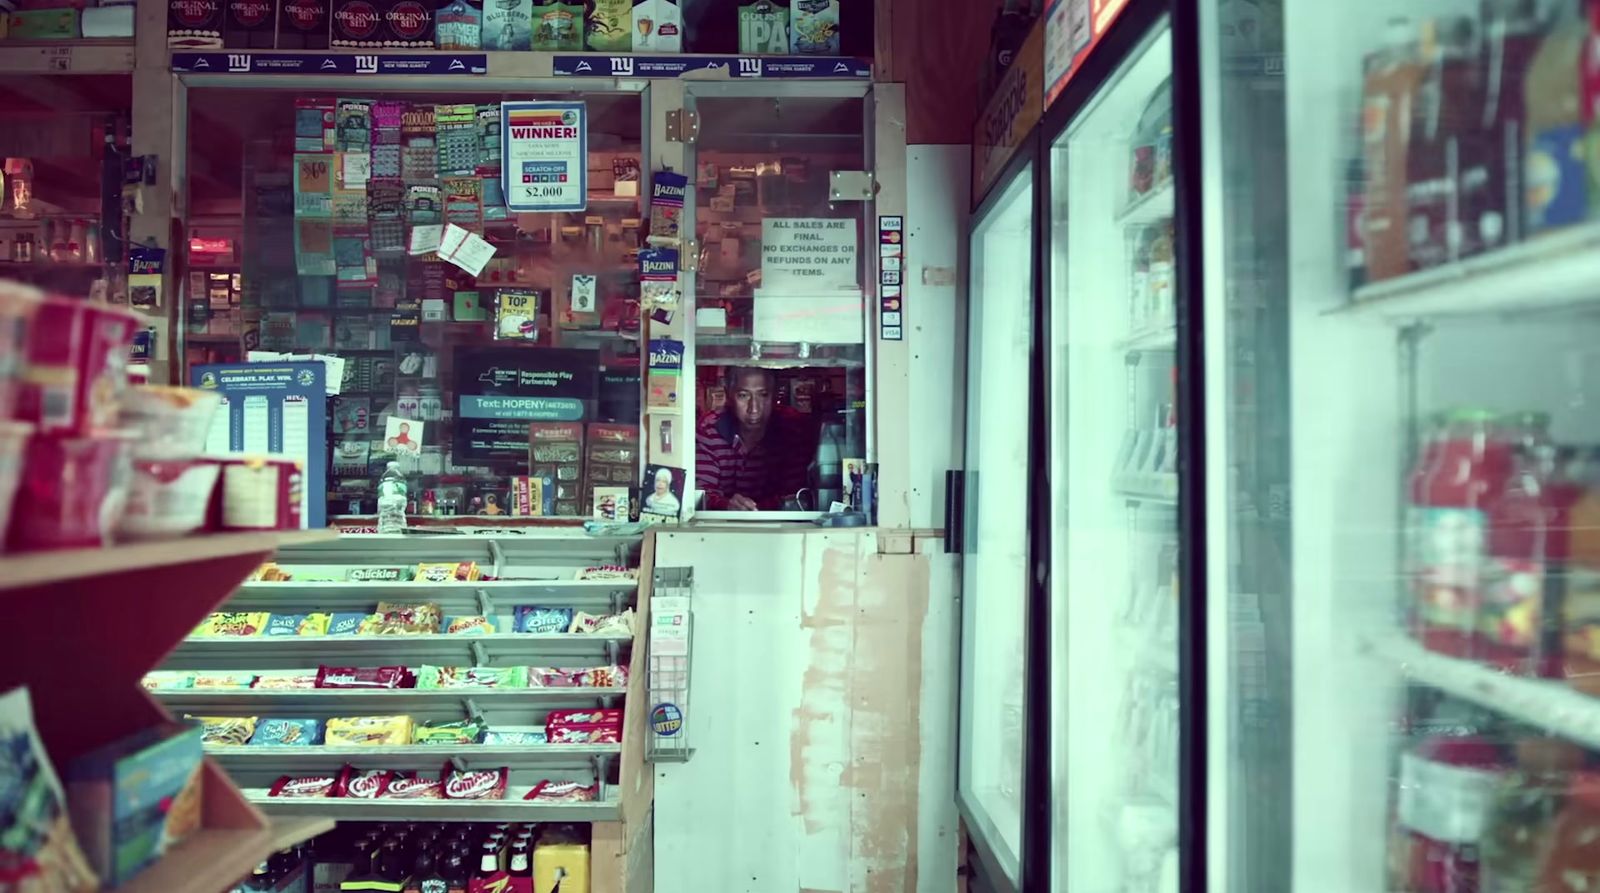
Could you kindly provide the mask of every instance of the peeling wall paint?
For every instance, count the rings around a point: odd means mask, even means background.
[[[953,743],[953,629],[952,592],[933,593],[928,556],[879,554],[872,532],[832,532],[664,534],[658,541],[658,564],[695,567],[695,622],[688,729],[696,754],[687,764],[656,766],[656,890],[660,893],[696,893],[708,889],[754,893],[917,893],[954,890]],[[925,651],[942,659],[940,671],[924,674]],[[939,852],[925,853],[922,841],[940,841]],[[940,715],[925,717],[926,704]]]

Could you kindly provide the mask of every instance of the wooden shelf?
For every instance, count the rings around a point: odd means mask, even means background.
[[[253,553],[271,552],[282,546],[334,539],[337,535],[331,531],[313,531],[215,534],[194,536],[181,539],[120,545],[101,549],[81,549],[24,553],[0,557],[0,590],[32,589],[107,575]]]

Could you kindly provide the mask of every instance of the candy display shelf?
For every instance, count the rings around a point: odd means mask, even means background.
[[[1333,313],[1369,315],[1393,321],[1480,314],[1525,314],[1542,310],[1556,310],[1600,301],[1600,223],[1586,223],[1546,234],[1463,261],[1378,282],[1355,289],[1352,302]]]
[[[361,689],[160,688],[149,693],[176,714],[300,718],[406,715],[418,723],[481,718],[488,728],[539,725],[551,709],[620,708],[623,712],[622,741],[614,744],[281,746],[241,745],[207,746],[207,757],[237,783],[246,802],[275,819],[312,818],[329,821],[560,821],[593,823],[595,891],[622,890],[627,864],[643,864],[627,851],[647,846],[653,788],[645,756],[648,698],[643,632],[647,627],[653,544],[649,536],[592,536],[572,527],[505,528],[481,526],[402,535],[356,534],[282,549],[273,559],[291,580],[241,584],[220,610],[277,613],[372,612],[380,601],[437,604],[444,616],[488,616],[498,631],[485,634],[254,636],[190,636],[176,645],[160,668],[183,672],[315,674],[317,666],[553,667],[567,669],[620,666],[628,668],[626,685]],[[463,770],[507,769],[506,795],[502,800],[465,800],[271,796],[272,784],[281,777],[334,776],[344,765],[438,777],[446,763]],[[506,631],[518,605],[571,609],[598,615],[634,610],[633,634],[519,633]],[[414,572],[419,563],[456,564],[473,561],[488,580],[435,582],[347,580],[353,568]],[[594,785],[596,799],[587,801],[524,799],[543,782]],[[580,570],[601,565],[637,568],[637,579],[579,580]]]
[[[1600,699],[1584,694],[1560,682],[1512,675],[1490,666],[1433,652],[1411,639],[1396,633],[1367,640],[1362,646],[1365,651],[1395,668],[1407,678],[1463,700],[1590,748],[1600,748]]]
[[[0,557],[0,619],[27,634],[10,637],[5,661],[0,661],[0,690],[25,684],[30,690],[39,732],[54,763],[61,768],[90,750],[170,718],[140,687],[139,678],[228,595],[232,588],[280,545],[333,538],[331,532],[205,535],[172,541]],[[328,822],[308,818],[274,824],[253,807],[214,761],[205,763],[201,829],[118,890],[213,893],[243,876],[270,853],[326,829]]]

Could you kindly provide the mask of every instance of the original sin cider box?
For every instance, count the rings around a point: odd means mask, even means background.
[[[182,49],[197,49],[222,48],[223,41],[224,0],[168,0],[168,22],[167,31],[169,48]]]
[[[329,48],[330,22],[330,0],[279,0],[277,47],[284,49],[303,49],[312,50]]]
[[[277,18],[276,0],[221,0],[224,4],[223,46],[227,48],[252,49],[270,49],[274,47]]]
[[[433,48],[435,43],[435,12],[431,0],[426,3],[419,0],[378,0],[377,6],[383,14],[382,45],[389,48],[415,49],[420,48]]]
[[[379,9],[378,0],[332,0],[330,35],[331,47],[368,48],[381,48],[383,44],[383,33],[386,29],[383,17],[383,11]]]

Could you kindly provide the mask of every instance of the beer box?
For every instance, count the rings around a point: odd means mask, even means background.
[[[790,40],[792,53],[806,55],[838,55],[840,51],[839,10],[839,0],[793,0]]]
[[[275,0],[224,0],[223,44],[226,48],[253,49],[272,49],[275,45],[276,19],[277,12]]]
[[[749,55],[782,55],[788,53],[790,48],[789,30],[790,12],[786,0],[754,0],[740,6],[738,14],[739,28],[739,53]]]
[[[531,50],[532,26],[532,0],[485,0],[480,44],[484,50]]]
[[[591,0],[586,5],[584,29],[586,50],[609,52],[630,52],[632,48],[632,20],[633,0]]]
[[[280,0],[276,47],[284,49],[327,49],[329,45],[330,0]]]
[[[331,15],[330,42],[331,47],[382,48],[385,29],[383,12],[378,5],[379,0],[333,0]]]
[[[224,15],[223,0],[168,0],[168,12],[167,41],[169,48],[187,49],[222,48],[222,32]]]
[[[416,0],[378,0],[377,4],[383,19],[381,42],[384,47],[407,49],[433,48],[435,41],[435,17],[432,5]]]
[[[634,30],[632,40],[634,52],[646,53],[677,53],[682,51],[682,39],[683,23],[678,0],[634,0],[632,22]]]

